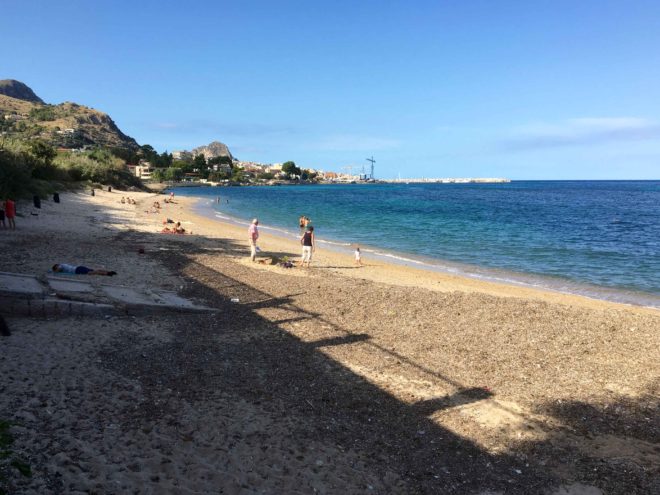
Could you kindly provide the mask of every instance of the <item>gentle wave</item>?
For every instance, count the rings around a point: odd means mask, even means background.
[[[330,249],[347,252],[359,244],[365,255],[390,262],[479,279],[660,308],[660,289],[658,257],[660,183],[605,183],[514,183],[506,186],[465,188],[453,187],[387,187],[375,186],[339,187],[307,186],[284,188],[233,188],[220,190],[225,202],[204,201],[210,217],[240,225],[248,225],[247,215],[260,217],[262,229],[290,239],[299,239],[296,212],[309,212],[317,229],[318,242]],[[193,191],[189,189],[177,193],[201,197],[218,191]],[[288,218],[295,228],[287,228],[280,223]]]

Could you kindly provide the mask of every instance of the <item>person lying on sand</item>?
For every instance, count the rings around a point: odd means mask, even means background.
[[[109,271],[101,269],[91,269],[85,266],[77,265],[79,266],[62,263],[57,264],[53,264],[52,271],[56,273],[76,274],[89,275],[115,276],[118,273],[115,271]]]

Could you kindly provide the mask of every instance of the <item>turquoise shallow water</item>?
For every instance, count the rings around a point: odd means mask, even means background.
[[[312,219],[318,238],[338,246],[360,243],[366,254],[384,256],[437,269],[492,279],[504,280],[660,308],[660,181],[517,181],[506,184],[375,184],[174,189],[176,194],[201,197],[208,214],[246,221],[257,216],[264,227],[278,230],[285,235],[297,235],[297,218],[303,213]]]

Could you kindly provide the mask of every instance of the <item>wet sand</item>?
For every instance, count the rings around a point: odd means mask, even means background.
[[[0,462],[1,486],[11,493],[535,493],[651,493],[659,487],[658,379],[660,311],[487,282],[363,259],[365,266],[355,268],[352,257],[318,248],[310,270],[249,262],[246,229],[193,214],[191,198],[175,198],[176,204],[163,204],[164,197],[145,193],[99,192],[95,197],[65,193],[59,205],[44,201],[37,217],[20,203],[16,232],[0,231],[0,270],[43,275],[57,261],[119,271],[116,277],[97,277],[93,282],[172,290],[220,310],[214,315],[157,315],[142,317],[39,319],[7,316],[12,336],[1,338],[2,418],[13,422],[13,457],[31,465],[32,477],[24,477],[6,460]],[[299,247],[294,241],[262,233],[260,259],[299,258]],[[180,221],[192,235],[160,234],[166,217]],[[120,204],[126,194],[138,198],[138,206]],[[155,197],[163,207],[158,213],[147,213]]]

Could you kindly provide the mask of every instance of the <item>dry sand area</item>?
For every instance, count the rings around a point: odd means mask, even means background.
[[[53,263],[64,262],[118,271],[117,277],[87,277],[95,283],[169,289],[219,311],[213,314],[166,313],[147,316],[39,318],[4,315],[13,335],[0,338],[0,422],[4,454],[0,460],[0,486],[6,493],[271,494],[660,494],[659,349],[660,311],[425,272],[366,259],[364,267],[355,268],[349,257],[319,249],[310,270],[249,262],[245,229],[195,216],[190,199],[176,198],[177,204],[166,204],[155,194],[102,191],[95,196],[67,192],[59,205],[46,200],[38,211],[20,202],[16,231],[0,230],[0,271],[45,275]],[[261,259],[298,255],[298,245],[285,239],[261,235]],[[165,217],[180,221],[193,235],[159,234]],[[163,207],[159,213],[147,213],[156,197]],[[138,205],[120,204],[121,196],[136,197]]]

